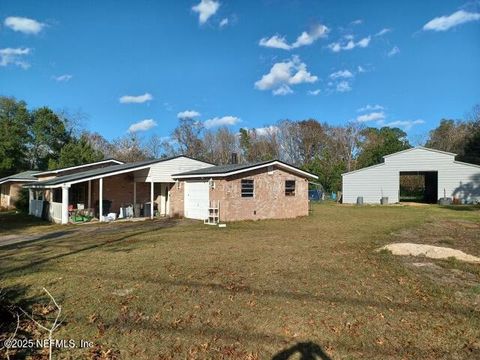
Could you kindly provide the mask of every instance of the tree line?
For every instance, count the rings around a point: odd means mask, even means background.
[[[0,177],[30,169],[43,170],[78,165],[107,158],[113,158],[126,162],[132,162],[181,154],[217,164],[228,164],[232,153],[236,153],[240,162],[253,162],[274,159],[282,160],[318,175],[320,184],[328,191],[338,191],[341,187],[341,173],[380,163],[384,155],[411,148],[406,132],[398,128],[383,127],[379,128],[370,127],[358,122],[350,122],[344,125],[334,126],[312,119],[299,121],[281,120],[272,126],[256,129],[241,129],[235,132],[226,127],[206,129],[201,122],[188,118],[180,119],[178,125],[167,139],[154,134],[148,138],[142,138],[136,132],[127,133],[123,136],[109,141],[100,134],[82,129],[81,123],[76,116],[63,112],[55,112],[47,107],[29,110],[25,102],[9,97],[0,97]],[[429,132],[427,140],[422,142],[425,146],[458,154],[458,160],[480,164],[480,106],[477,106],[461,120],[442,119],[438,127]]]

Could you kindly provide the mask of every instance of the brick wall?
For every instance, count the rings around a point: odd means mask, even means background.
[[[8,204],[8,200],[10,192],[10,185],[9,183],[5,183],[0,185],[1,189],[0,194],[0,207],[5,208],[7,208]]]
[[[308,201],[308,180],[276,167],[270,172],[265,168],[222,179],[215,179],[215,188],[210,190],[210,201],[220,201],[220,221],[227,221],[292,218],[300,216],[307,216],[309,208]],[[175,189],[175,194],[171,194],[172,213],[183,213],[183,194],[184,182],[180,181],[181,189]],[[254,179],[254,198],[241,197],[241,179]],[[285,196],[285,180],[295,180],[295,196]]]
[[[17,200],[20,192],[22,188],[22,184],[18,183],[8,182],[9,183],[2,184],[2,194],[0,200],[0,206],[3,207],[12,209],[15,208],[15,203]],[[8,201],[10,197],[10,205],[8,208]]]
[[[178,184],[176,183],[170,188],[169,193],[170,212],[170,216],[175,217],[184,217],[184,182],[179,180]]]
[[[124,205],[133,203],[133,176],[131,173],[127,173],[104,178],[103,183],[103,199],[112,201],[112,205],[110,211],[118,213],[121,206]],[[150,202],[150,183],[141,182],[137,182],[136,189],[136,199],[137,203]],[[94,207],[97,200],[98,202],[99,194],[99,180],[92,180],[92,207]]]

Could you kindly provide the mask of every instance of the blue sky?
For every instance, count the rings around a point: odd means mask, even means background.
[[[56,110],[80,111],[88,115],[87,128],[100,133],[109,139],[125,135],[129,128],[144,136],[154,134],[167,137],[177,124],[180,112],[194,117],[212,128],[225,123],[233,129],[265,127],[282,119],[298,120],[312,118],[334,125],[358,120],[370,126],[396,125],[406,130],[414,141],[437,125],[441,117],[460,118],[480,101],[480,2],[450,1],[285,1],[280,0],[238,1],[219,0],[165,1],[43,1],[2,0],[0,7],[0,94],[23,99],[32,107],[47,105]]]

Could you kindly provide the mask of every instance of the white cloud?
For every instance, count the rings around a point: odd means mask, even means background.
[[[22,17],[7,17],[4,22],[5,26],[15,31],[24,33],[25,34],[38,34],[46,25],[33,19]]]
[[[219,26],[221,28],[222,28],[228,25],[229,24],[229,20],[228,18],[224,18],[220,21]]]
[[[233,116],[225,116],[221,117],[215,117],[204,121],[204,127],[209,128],[221,126],[231,126],[236,124],[241,121],[241,119],[237,117]]]
[[[282,92],[281,88],[285,86],[301,84],[302,83],[313,83],[317,81],[318,77],[308,72],[306,64],[302,62],[298,56],[293,56],[290,60],[277,63],[273,65],[268,74],[263,75],[261,79],[255,82],[255,88],[262,90],[266,90],[273,89],[274,92],[278,91]]]
[[[358,46],[364,48],[368,46],[371,40],[371,37],[369,36],[367,37],[362,39],[358,42],[357,42],[356,46]]]
[[[318,24],[309,31],[307,33],[306,31],[302,32],[302,34],[297,37],[296,41],[292,44],[292,48],[297,48],[303,46],[309,45],[321,38],[326,37],[329,31],[329,30],[325,25],[319,24]]]
[[[274,134],[278,132],[279,130],[280,129],[276,126],[272,125],[264,127],[254,129],[257,135],[261,136],[265,136],[270,134]]]
[[[380,125],[391,127],[399,127],[404,129],[407,130],[411,129],[413,126],[423,124],[425,123],[425,121],[421,119],[416,119],[418,120],[399,120],[388,123],[383,123]]]
[[[384,112],[382,111],[380,112],[372,112],[367,114],[359,115],[356,120],[359,122],[379,121],[386,119],[384,118],[386,117]]]
[[[383,28],[383,29],[376,33],[375,36],[382,36],[392,31],[390,30],[392,29],[387,28]]]
[[[119,102],[122,103],[144,103],[152,100],[153,98],[153,96],[149,93],[144,93],[146,94],[136,96],[126,95],[119,98]]]
[[[460,10],[448,16],[443,16],[437,17],[431,20],[423,26],[423,30],[428,31],[445,31],[449,30],[449,29],[468,22],[480,20],[480,13],[473,13],[462,10]]]
[[[278,35],[275,35],[269,38],[264,38],[260,39],[259,44],[261,46],[265,47],[282,49],[286,50],[290,50],[291,46],[286,42],[285,37],[282,37]]]
[[[365,73],[366,71],[366,69],[359,65],[357,68],[357,71],[360,73]]]
[[[336,91],[339,92],[348,92],[352,90],[352,89],[348,81],[340,81],[336,86]]]
[[[362,19],[358,19],[353,21],[350,23],[353,25],[359,25],[363,23],[363,20]]]
[[[309,90],[308,93],[309,95],[316,96],[320,94],[321,92],[321,90],[320,89],[316,89],[314,90]]]
[[[399,53],[400,53],[400,48],[399,50],[398,46],[394,46],[387,54],[388,57],[390,57],[394,56]]]
[[[354,75],[348,70],[340,70],[338,71],[333,73],[328,76],[332,79],[345,78],[352,78]]]
[[[130,132],[146,131],[152,128],[157,126],[157,122],[152,119],[147,119],[140,121],[131,125],[128,130]]]
[[[0,50],[0,66],[7,66],[11,64],[18,66],[24,69],[31,67],[29,63],[23,60],[24,56],[29,55],[32,49],[29,48],[5,48]]]
[[[72,79],[73,76],[69,74],[64,74],[59,76],[55,76],[52,78],[58,82],[66,82]]]
[[[199,14],[199,23],[202,24],[206,23],[210,17],[214,15],[216,13],[220,6],[220,2],[212,0],[201,0],[200,3],[192,7],[193,11]]]
[[[182,119],[191,119],[197,117],[201,115],[198,111],[192,110],[185,110],[187,111],[180,112],[177,114],[177,118]]]
[[[289,86],[284,84],[280,87],[272,91],[273,95],[278,96],[278,95],[282,96],[287,95],[293,93],[293,91]]]
[[[361,108],[357,109],[357,112],[371,111],[380,110],[384,110],[384,107],[380,105],[376,104],[377,105],[371,105],[369,104]]]
[[[350,35],[345,38],[349,41],[345,42],[335,42],[328,45],[328,47],[331,51],[335,52],[339,52],[343,50],[350,50],[356,48],[354,47],[359,47],[363,48],[368,47],[369,44],[371,40],[371,36],[370,36],[363,38],[357,42],[356,43]]]
[[[319,39],[327,36],[329,29],[325,25],[319,24],[310,29],[309,31],[304,31],[299,35],[294,43],[290,44],[287,41],[284,36],[278,35],[274,35],[269,38],[265,37],[259,40],[259,45],[261,46],[273,48],[277,48],[287,50],[298,48],[304,46],[310,45]]]

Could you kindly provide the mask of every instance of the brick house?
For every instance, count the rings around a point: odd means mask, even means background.
[[[215,166],[178,174],[172,176],[177,182],[170,192],[170,198],[171,214],[184,217],[204,220],[208,218],[209,222],[291,218],[308,215],[308,179],[317,179],[317,176],[281,161],[274,160],[250,164],[235,164],[219,166]]]
[[[107,167],[88,163],[83,170],[54,173],[48,172],[37,174],[39,180],[26,185],[30,194],[30,214],[64,224],[68,223],[79,210],[86,212],[102,221],[106,220],[110,215],[123,216],[127,209],[133,207],[133,217],[175,216],[203,220],[209,223],[217,223],[221,221],[231,221],[274,218],[290,218],[308,215],[308,180],[318,177],[293,166],[277,160],[250,164],[237,164],[217,166],[185,156],[174,157],[131,163],[111,164]]]
[[[0,209],[15,209],[15,204],[18,199],[19,195],[23,185],[39,180],[33,175],[39,172],[37,171],[26,171],[19,173],[6,177],[0,179]]]
[[[38,217],[42,217],[54,222],[66,224],[77,214],[84,213],[104,221],[109,214],[120,215],[125,208],[131,206],[135,208],[135,216],[140,217],[169,216],[170,203],[169,192],[174,185],[175,181],[171,176],[175,172],[187,171],[212,166],[211,164],[184,156],[176,156],[170,158],[158,159],[132,163],[123,163],[119,162],[105,166],[96,163],[86,164],[79,171],[65,170],[55,173],[50,171],[39,174],[38,181],[25,185],[29,190],[29,213]]]

